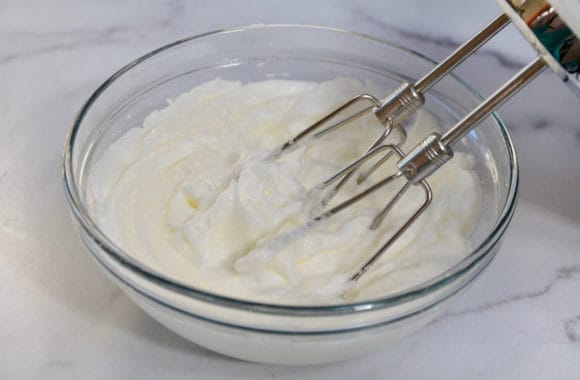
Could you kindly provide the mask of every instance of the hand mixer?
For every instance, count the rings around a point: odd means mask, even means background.
[[[427,181],[428,177],[453,157],[453,146],[474,127],[548,66],[580,96],[580,42],[577,37],[580,33],[580,2],[576,0],[552,0],[548,2],[541,0],[498,0],[504,12],[416,83],[404,83],[382,101],[367,93],[357,96],[304,130],[277,150],[273,158],[279,157],[301,143],[307,143],[346,125],[367,114],[373,114],[385,127],[382,133],[361,157],[354,161],[322,183],[316,190],[323,190],[338,182],[322,200],[323,211],[311,222],[320,222],[343,210],[397,179],[404,178],[404,183],[382,210],[377,213],[369,228],[375,229],[411,186],[420,186],[424,192],[424,200],[395,233],[366,260],[350,278],[354,281],[358,280],[420,216],[429,205],[434,195]],[[447,74],[512,21],[540,55],[444,134],[432,133],[407,153],[401,147],[405,140],[406,134],[401,124],[423,105],[425,101],[423,94]],[[364,163],[374,158],[379,158],[371,167],[359,175],[357,180],[359,184],[392,156],[399,157],[395,172],[328,210],[324,210],[330,200]],[[398,144],[384,142],[395,129],[399,130],[401,138]]]

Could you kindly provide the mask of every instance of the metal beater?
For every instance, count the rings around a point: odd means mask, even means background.
[[[420,186],[424,192],[424,201],[416,210],[386,242],[368,258],[352,276],[351,280],[356,281],[367,271],[420,216],[429,205],[434,195],[426,179],[453,157],[453,146],[474,127],[548,66],[580,96],[580,43],[578,39],[580,23],[580,10],[577,5],[570,14],[571,1],[551,0],[562,14],[562,18],[556,8],[544,0],[498,0],[504,12],[416,83],[404,83],[382,101],[367,93],[357,96],[318,121],[284,144],[272,156],[277,158],[299,144],[309,142],[335,130],[371,112],[386,128],[361,158],[351,163],[317,187],[317,190],[324,190],[337,183],[322,200],[323,212],[312,220],[313,223],[320,222],[343,210],[397,179],[402,177],[405,182],[395,195],[375,217],[369,228],[376,229],[388,213],[404,195],[411,186]],[[407,136],[401,124],[423,105],[425,101],[423,94],[447,74],[512,21],[539,53],[539,57],[534,60],[443,135],[435,133],[429,135],[409,152],[404,152],[401,148]],[[369,169],[359,175],[357,180],[359,184],[393,155],[399,157],[396,172],[379,181],[329,210],[324,211],[330,200],[364,163],[374,158],[379,157]],[[394,130],[398,130],[401,137],[399,143],[383,143]]]

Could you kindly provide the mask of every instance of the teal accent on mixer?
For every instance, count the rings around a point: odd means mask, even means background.
[[[580,69],[580,59],[576,58],[566,61],[566,55],[576,40],[576,37],[570,28],[564,25],[562,27],[555,29],[547,25],[540,25],[532,29],[532,30],[539,40],[556,60],[570,73],[578,72]]]

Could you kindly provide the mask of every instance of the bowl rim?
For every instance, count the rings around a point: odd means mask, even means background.
[[[174,279],[140,262],[123,251],[103,233],[92,219],[81,198],[73,172],[73,153],[77,134],[83,123],[85,116],[101,95],[122,75],[153,57],[171,49],[195,40],[221,35],[251,31],[262,31],[288,29],[329,32],[348,35],[368,40],[393,49],[399,50],[434,66],[437,62],[413,50],[385,40],[362,33],[332,27],[300,24],[259,24],[211,31],[183,38],[153,50],[130,62],[115,72],[94,91],[78,112],[66,136],[62,157],[62,176],[67,201],[73,216],[94,243],[104,250],[111,259],[132,272],[161,287],[179,294],[218,305],[256,312],[281,315],[331,315],[360,312],[382,309],[408,302],[432,293],[461,277],[490,253],[505,231],[514,214],[519,188],[519,167],[513,143],[505,125],[495,112],[491,115],[501,134],[510,160],[509,188],[503,208],[494,226],[486,238],[463,259],[451,268],[437,276],[410,288],[392,294],[388,296],[369,300],[337,304],[311,305],[291,305],[253,301],[214,293],[195,287]],[[450,76],[477,98],[481,100],[482,96],[461,78],[451,72]]]

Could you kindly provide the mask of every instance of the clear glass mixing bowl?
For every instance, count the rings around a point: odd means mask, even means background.
[[[64,153],[64,181],[73,221],[84,243],[101,268],[119,285],[130,298],[157,320],[180,335],[202,346],[229,356],[252,361],[292,364],[320,363],[355,357],[393,342],[415,331],[437,317],[447,303],[479,275],[495,255],[514,211],[518,185],[518,169],[513,147],[505,127],[497,116],[490,117],[465,138],[459,150],[469,151],[475,156],[483,190],[482,212],[471,238],[475,249],[466,257],[444,273],[421,284],[384,298],[350,304],[311,306],[275,305],[225,297],[189,286],[147,266],[119,248],[101,230],[93,218],[87,180],[93,165],[109,145],[131,128],[139,125],[152,110],[164,107],[168,98],[174,97],[202,83],[216,78],[249,81],[277,78],[322,81],[340,76],[372,81],[384,91],[379,97],[386,95],[402,81],[417,79],[433,67],[434,62],[414,52],[368,36],[335,29],[307,26],[253,26],[243,28],[214,32],[181,40],[156,50],[127,65],[102,84],[81,109],[67,138]],[[425,108],[445,126],[450,126],[480,101],[478,94],[457,77],[448,76],[428,93]]]

